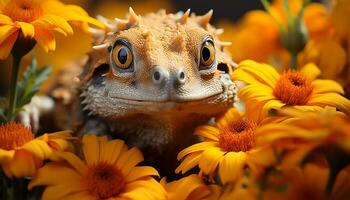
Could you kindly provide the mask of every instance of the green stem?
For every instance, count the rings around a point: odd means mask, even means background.
[[[290,69],[295,70],[297,69],[297,53],[295,52],[290,52],[291,56],[291,60]]]
[[[20,64],[22,57],[15,54],[13,54],[12,72],[11,76],[10,95],[9,108],[7,114],[7,120],[9,121],[13,120],[15,116],[15,112],[17,101],[17,89],[18,89],[17,85],[19,74]]]

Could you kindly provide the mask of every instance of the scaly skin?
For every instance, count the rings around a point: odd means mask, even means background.
[[[114,137],[122,138],[131,146],[136,146],[142,149],[147,163],[153,163],[164,175],[174,171],[177,152],[194,141],[192,134],[196,126],[206,123],[212,117],[228,108],[233,106],[236,89],[235,84],[230,80],[229,75],[235,65],[228,54],[224,51],[224,47],[227,43],[220,41],[217,36],[222,31],[209,24],[212,11],[202,16],[189,15],[189,9],[186,13],[167,14],[163,11],[152,13],[142,17],[136,15],[131,8],[127,20],[112,20],[101,18],[107,26],[107,31],[92,30],[95,45],[89,53],[82,72],[78,86],[80,93],[80,98],[72,98],[71,102],[76,105],[81,105],[85,113],[89,113],[89,117],[85,116],[83,121],[84,131],[95,132],[87,123],[92,121],[99,126],[104,124],[102,129]],[[117,66],[113,49],[117,48],[118,44],[129,48],[132,55],[132,63],[125,69]],[[212,64],[204,67],[201,60],[203,52],[202,48],[205,42],[212,43],[214,47]]]

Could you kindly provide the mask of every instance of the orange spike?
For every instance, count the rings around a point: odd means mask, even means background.
[[[199,23],[201,26],[206,27],[208,25],[213,14],[213,10],[211,8],[207,13],[199,18]]]
[[[178,19],[178,22],[182,23],[180,24],[185,24],[187,21],[189,17],[190,13],[190,9],[186,9],[188,10]]]

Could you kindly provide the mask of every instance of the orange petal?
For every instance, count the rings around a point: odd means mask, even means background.
[[[11,174],[5,174],[10,177],[13,176],[17,177],[35,176],[37,168],[42,165],[42,162],[39,160],[29,152],[24,150],[20,150],[16,151],[13,159],[9,165],[9,168],[11,172]]]
[[[24,22],[15,22],[19,25],[24,36],[24,37],[28,37],[32,38],[34,37],[35,29],[34,31],[34,26],[31,24]]]
[[[17,32],[18,28],[12,25],[0,25],[0,44],[4,43],[4,41],[6,41],[13,33]]]
[[[130,170],[144,159],[142,154],[140,150],[134,147],[129,150],[121,155],[121,157],[117,160],[116,164],[119,169],[121,169],[122,174],[126,174],[125,175],[129,174]]]
[[[205,137],[207,139],[213,140],[214,141],[218,141],[219,130],[216,128],[212,126],[204,125],[206,126],[201,126],[197,127],[194,133],[194,135],[199,135]]]
[[[193,153],[198,151],[202,151],[206,149],[212,147],[214,147],[218,144],[215,142],[200,142],[202,143],[198,143],[186,148],[186,149],[183,150],[178,154],[177,159],[179,160],[181,159],[188,154]]]
[[[203,173],[208,175],[213,174],[214,171],[216,170],[217,166],[223,157],[223,154],[226,152],[221,151],[220,148],[215,147],[213,148],[209,148],[204,151],[199,159],[199,167]]]
[[[37,26],[35,28],[35,33],[34,37],[35,39],[42,48],[47,52],[54,51],[56,47],[56,43],[54,35],[52,31],[48,29],[44,29]]]
[[[140,179],[147,176],[159,176],[157,170],[152,167],[146,166],[137,166],[139,167],[134,167],[126,177],[126,182],[129,183],[138,179]]]
[[[247,154],[244,152],[228,152],[222,159],[219,165],[219,175],[221,180],[224,184],[229,182],[233,182],[243,175],[243,169],[246,162]]]

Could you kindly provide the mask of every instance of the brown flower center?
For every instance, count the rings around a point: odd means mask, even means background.
[[[106,162],[101,162],[91,166],[88,168],[86,177],[87,181],[88,187],[91,193],[96,196],[100,199],[106,199],[117,196],[124,189],[126,184],[123,175],[119,169],[118,169],[114,166],[113,165]]]
[[[311,82],[306,76],[299,72],[297,72],[289,71],[282,74],[279,80],[278,80],[274,89],[274,95],[280,100],[284,103],[288,105],[306,105],[312,93],[313,89]]]
[[[254,132],[257,126],[258,125],[254,122],[244,117],[243,117],[238,120],[234,122],[224,129],[222,129],[220,134],[219,137],[219,146],[225,151],[238,152],[242,151],[244,152],[248,151],[255,146],[255,143]]]
[[[28,22],[28,23],[32,22],[37,19],[41,16],[43,15],[43,10],[39,3],[34,0],[11,0],[4,8],[3,13],[8,16],[13,20],[15,21]]]
[[[30,130],[20,123],[11,122],[0,126],[0,148],[2,149],[9,150],[13,150],[24,145],[26,143],[34,139],[34,136]]]

